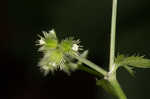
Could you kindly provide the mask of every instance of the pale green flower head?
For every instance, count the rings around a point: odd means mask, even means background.
[[[62,68],[65,62],[64,57],[63,59],[63,54],[60,50],[56,49],[54,50],[45,52],[43,57],[39,63],[39,65],[41,69],[44,73],[45,74],[47,74],[50,70],[50,72],[54,72],[54,71]]]
[[[77,69],[78,67],[74,61],[76,59],[74,59],[70,56],[75,55],[80,55],[79,51],[81,50],[81,46],[79,45],[80,41],[78,40],[74,40],[74,39],[70,37],[71,38],[67,38],[59,42],[57,38],[56,33],[54,30],[52,30],[47,33],[48,32],[43,32],[43,35],[45,36],[39,36],[40,38],[37,45],[41,46],[39,47],[39,51],[43,53],[43,57],[40,61],[39,64],[38,64],[41,69],[44,73],[45,74],[50,73],[48,72],[52,72],[52,73],[57,70],[61,70],[69,74],[70,74],[70,71],[73,71]]]
[[[52,30],[48,32],[43,31],[43,33],[44,37],[40,36],[39,35],[40,39],[39,41],[38,39],[38,45],[40,45],[41,46],[39,50],[40,51],[44,51],[52,49],[56,49],[56,48],[58,45],[58,40],[56,36],[56,34],[54,30]]]

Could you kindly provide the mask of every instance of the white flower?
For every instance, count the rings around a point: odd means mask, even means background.
[[[79,45],[75,44],[73,44],[72,49],[72,50],[77,51],[78,51],[79,47]]]

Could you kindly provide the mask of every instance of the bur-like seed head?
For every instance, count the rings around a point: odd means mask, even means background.
[[[81,50],[79,43],[81,42],[78,40],[74,40],[72,37],[68,38],[67,38],[63,40],[59,43],[54,30],[52,30],[48,32],[43,32],[43,35],[45,36],[39,36],[40,38],[38,41],[38,45],[40,45],[39,51],[43,53],[43,58],[40,60],[39,65],[42,71],[46,74],[50,72],[54,72],[56,70],[62,70],[68,73],[69,75],[70,71],[74,71],[78,67],[75,62],[74,64],[74,60],[71,56],[71,54],[77,55],[81,55],[79,54],[80,48]]]

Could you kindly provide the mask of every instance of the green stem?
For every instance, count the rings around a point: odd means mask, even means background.
[[[115,94],[114,95],[119,99],[127,99],[127,98],[122,89],[119,83],[116,78],[116,73],[112,74],[110,77],[110,79],[108,79],[109,82],[112,87],[113,91],[114,89]]]
[[[87,67],[83,65],[79,65],[79,68],[77,69],[82,70],[89,73],[90,74],[94,75],[101,78],[102,76],[100,73],[94,70],[92,70],[92,69]]]
[[[114,88],[115,92],[117,92],[116,95],[117,93],[116,97],[119,99],[127,99],[127,98],[122,89],[118,81],[117,80],[113,80],[115,81],[110,82],[111,84]]]
[[[86,59],[79,56],[73,55],[71,56],[75,58],[76,58],[76,59],[85,64],[91,68],[95,70],[104,76],[108,75],[107,74],[107,71],[106,71],[102,68],[90,61]]]
[[[127,99],[127,98],[122,89],[120,86],[120,85],[116,78],[116,73],[117,67],[115,67],[115,47],[116,31],[116,26],[117,10],[117,2],[118,2],[117,0],[113,0],[112,5],[112,16],[111,29],[111,33],[110,48],[110,56],[109,69],[108,78],[106,79],[106,83],[108,80],[108,88],[112,89],[112,93],[111,91],[112,94],[114,91],[114,95],[117,97],[119,98],[117,99]]]
[[[116,29],[116,24],[117,10],[117,0],[113,0],[112,9],[112,16],[111,29],[111,34],[110,47],[110,57],[109,70],[111,71],[114,65],[115,53],[115,43]]]
[[[122,89],[118,81],[117,80],[116,75],[116,71],[113,71],[115,72],[111,72],[113,73],[107,77],[103,78],[105,79],[97,80],[97,85],[100,86],[105,89],[105,91],[112,95],[113,96],[118,99],[127,99],[127,98]]]

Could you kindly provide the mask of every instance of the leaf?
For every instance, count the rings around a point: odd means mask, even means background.
[[[128,64],[128,65],[140,68],[150,68],[150,60],[145,58],[142,56],[130,56],[132,57],[128,57],[124,60],[124,64]]]
[[[129,73],[131,76],[135,77],[135,73],[133,69],[133,67],[127,66],[123,66]]]
[[[115,62],[118,64],[122,62],[125,58],[126,57],[122,54],[120,55],[119,55],[115,58]]]
[[[150,68],[150,59],[147,59],[142,56],[133,56],[125,57],[124,55],[121,55],[117,56],[115,60],[117,65],[118,64],[121,66],[123,66],[127,65],[139,68]]]

